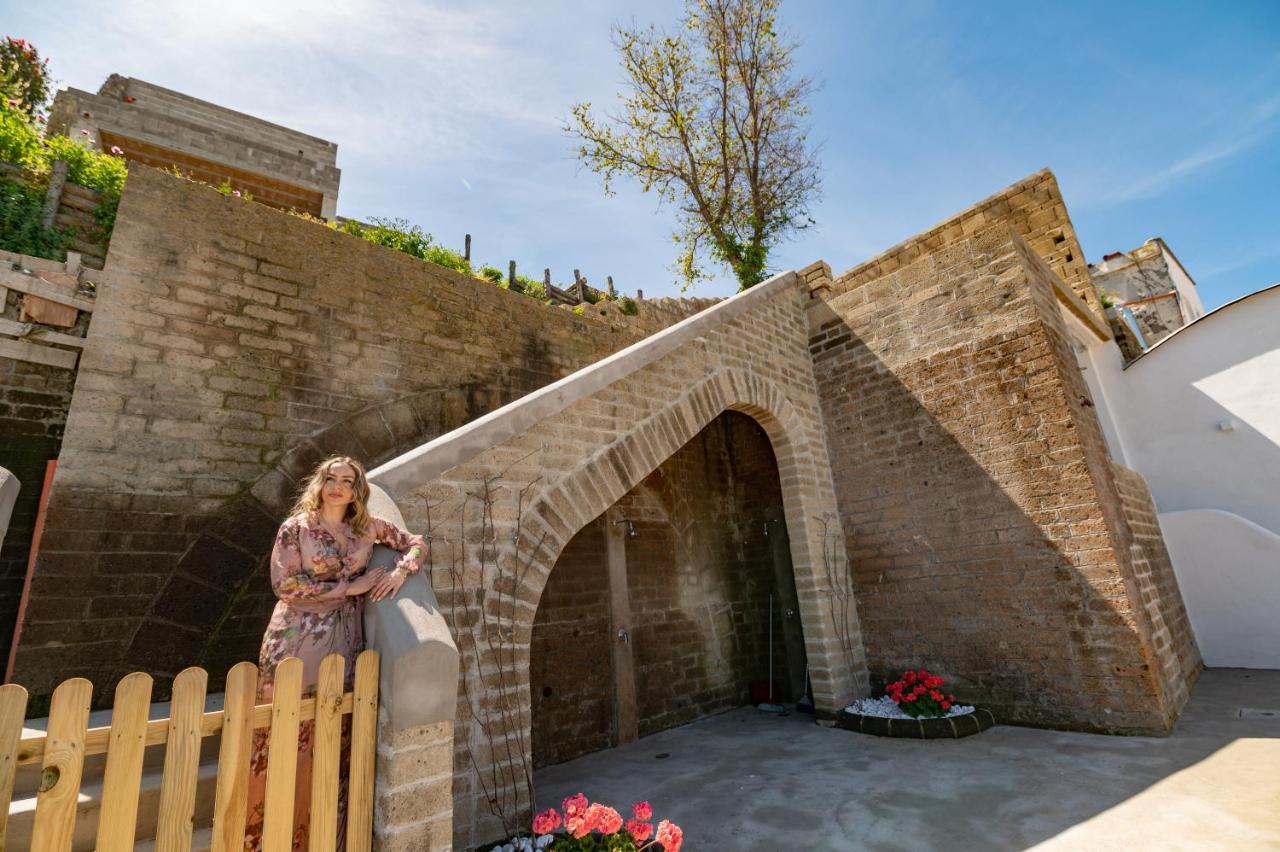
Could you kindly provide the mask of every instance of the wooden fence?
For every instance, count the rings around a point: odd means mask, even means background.
[[[153,678],[137,671],[117,684],[110,726],[88,729],[92,684],[81,677],[62,682],[53,693],[47,731],[37,736],[22,737],[27,692],[15,684],[0,686],[0,847],[2,851],[16,768],[21,765],[40,763],[42,767],[31,847],[36,852],[66,852],[71,849],[84,757],[106,753],[96,848],[100,852],[133,850],[145,747],[164,744],[165,753],[155,845],[158,852],[190,850],[202,738],[221,733],[212,830],[212,852],[239,852],[243,849],[248,800],[250,754],[254,728],[270,728],[263,842],[265,852],[291,849],[300,723],[314,720],[310,814],[310,851],[331,852],[336,848],[341,740],[344,714],[352,714],[346,848],[352,852],[366,852],[371,848],[379,657],[372,649],[357,657],[353,692],[343,693],[345,660],[338,654],[328,656],[321,662],[315,698],[301,698],[303,665],[297,657],[283,660],[276,669],[273,704],[255,705],[257,667],[241,662],[228,673],[223,711],[204,712],[208,674],[201,668],[187,668],[174,680],[170,718],[148,721]]]

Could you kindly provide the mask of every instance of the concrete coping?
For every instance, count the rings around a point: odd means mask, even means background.
[[[795,271],[786,271],[544,387],[539,389],[381,465],[369,473],[369,479],[394,494],[401,494],[430,481],[484,451],[526,431],[545,419],[663,357],[683,345],[738,317],[799,281]]]
[[[366,643],[380,653],[380,706],[391,733],[437,722],[453,721],[455,717],[459,662],[457,649],[425,572],[420,571],[407,579],[395,597],[377,602],[366,602],[364,616]],[[404,527],[403,516],[385,491],[372,485],[368,510],[373,514]],[[389,548],[377,545],[368,566],[392,568],[400,556]]]

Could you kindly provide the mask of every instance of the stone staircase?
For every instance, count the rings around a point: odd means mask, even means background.
[[[95,847],[102,797],[102,780],[105,769],[106,754],[86,756],[71,847],[72,852],[91,852]],[[30,850],[41,768],[38,763],[17,768],[3,849]],[[220,737],[214,734],[203,739],[197,781],[192,852],[207,852],[211,845],[211,830],[216,787],[217,761]],[[164,745],[156,745],[146,748],[140,788],[135,849],[153,851],[164,765]],[[23,737],[33,736],[46,730],[47,718],[27,721]],[[90,714],[89,728],[110,725],[110,710],[102,710]],[[163,719],[169,716],[169,703],[159,702],[151,706],[150,719]],[[207,696],[206,711],[221,710],[223,697],[221,693]]]

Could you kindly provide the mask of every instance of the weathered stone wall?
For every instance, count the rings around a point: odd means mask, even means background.
[[[938,250],[920,246],[915,261],[879,278],[867,274],[812,311],[811,350],[821,391],[844,533],[854,573],[872,679],[884,680],[906,667],[926,665],[957,681],[956,694],[991,707],[1000,718],[1027,724],[1126,732],[1165,733],[1186,694],[1153,674],[1162,662],[1136,583],[1100,428],[1070,349],[1048,268],[1009,226],[995,225]]]
[[[134,167],[126,186],[73,399],[15,676],[34,693],[35,706],[60,680],[81,674],[95,681],[98,702],[108,701],[114,679],[136,668],[164,678],[197,661],[219,673],[238,660],[253,659],[273,600],[262,565],[276,526],[308,469],[329,452],[351,453],[371,465],[409,449],[639,339],[653,318],[581,317],[306,221],[142,167]]]
[[[532,723],[532,756],[534,768],[563,762],[616,744],[613,665],[611,658],[611,628],[605,521],[603,516],[585,526],[564,549],[547,584],[534,621],[530,651],[530,692]]]
[[[955,241],[969,237],[995,223],[1002,223],[1014,229],[1066,284],[1070,286],[1101,319],[1103,312],[1084,256],[1055,177],[1050,170],[1044,169],[975,204],[943,222],[883,252],[837,277],[830,285],[832,294],[837,295],[889,274]],[[811,281],[821,277],[821,270],[831,276],[825,263],[818,262],[801,273]]]
[[[768,601],[776,579],[773,552],[762,534],[765,517],[781,517],[782,503],[776,463],[766,435],[749,417],[726,411],[615,505],[613,517],[630,522],[625,550],[638,731],[643,736],[748,703],[750,683],[768,679]],[[530,656],[534,765],[542,767],[616,744],[614,678],[610,649],[617,627],[611,623],[604,517],[585,526],[564,550],[550,576],[535,618]],[[787,684],[787,656],[778,600],[796,596],[789,561],[780,573],[792,587],[775,596],[774,678],[781,685]]]

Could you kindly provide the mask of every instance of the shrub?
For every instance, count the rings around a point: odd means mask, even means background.
[[[44,205],[44,193],[10,180],[0,179],[0,248],[28,256],[41,257],[60,261],[65,259],[65,250],[71,235],[65,230],[44,228],[41,223]]]
[[[584,316],[586,312],[586,305],[580,304],[572,308],[572,313],[578,316]]]
[[[901,711],[914,718],[934,718],[944,716],[955,702],[954,695],[943,692],[944,680],[923,669],[919,671],[905,671],[900,679],[888,685],[886,691]]]
[[[21,39],[6,36],[0,47],[0,95],[8,105],[22,111],[29,118],[33,118],[49,99],[49,72],[47,59],[41,59],[35,46]]]
[[[621,314],[631,316],[635,316],[639,314],[638,305],[635,300],[630,297],[625,296],[618,300],[618,309]]]
[[[376,244],[385,246],[468,275],[471,271],[470,263],[460,254],[435,243],[429,233],[401,218],[373,217],[368,224],[353,220],[347,220],[334,226],[338,230]]]
[[[500,285],[504,284],[505,276],[501,269],[492,266],[486,265],[480,268],[477,273],[479,277],[492,283]]]
[[[219,192],[225,196],[229,196],[243,199],[247,201],[253,201],[253,196],[248,190],[242,191],[233,188],[229,180],[225,180],[217,188]]]

